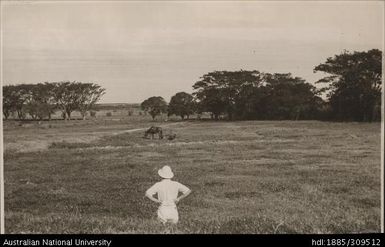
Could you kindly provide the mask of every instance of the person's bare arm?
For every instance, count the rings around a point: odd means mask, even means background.
[[[191,192],[191,190],[189,190],[185,192],[175,200],[175,203],[177,203],[182,199],[188,196]]]
[[[161,203],[161,201],[154,197],[155,196],[149,193],[144,194],[147,196],[145,197],[147,197],[154,202],[159,203]]]

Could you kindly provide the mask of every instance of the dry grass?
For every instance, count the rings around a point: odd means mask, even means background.
[[[152,124],[162,125],[166,124],[163,117],[154,122],[149,116],[132,116],[128,117],[122,117],[116,120],[115,118],[100,118],[85,121],[81,120],[61,121],[63,120],[47,121],[43,121],[39,123],[38,121],[25,122],[13,121],[6,121],[4,124],[4,137],[5,151],[14,152],[25,152],[42,151],[47,149],[54,143],[58,144],[63,143],[85,144],[96,140],[104,136],[112,136],[120,133],[129,132],[133,130],[145,128]]]
[[[50,139],[49,149],[19,153],[5,152],[5,193],[6,231],[10,233],[28,232],[33,233],[161,233],[165,230],[156,221],[156,205],[144,197],[145,190],[158,180],[156,170],[166,164],[172,166],[176,175],[175,179],[190,187],[194,192],[179,205],[180,217],[177,233],[333,233],[380,232],[380,124],[334,123],[309,121],[299,122],[281,121],[209,122],[188,122],[164,128],[178,135],[175,141],[142,139],[143,132],[112,134],[125,129],[116,125],[110,133],[86,142],[60,142]],[[12,140],[18,140],[24,133],[6,131],[5,136],[14,135]],[[101,129],[99,125],[83,127],[92,133]],[[81,135],[79,128],[73,127],[72,135],[77,137]],[[131,128],[139,128],[152,122],[139,122]],[[58,126],[56,132],[63,133],[65,129]]]

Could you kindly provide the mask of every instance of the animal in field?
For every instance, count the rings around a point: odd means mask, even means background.
[[[170,141],[175,139],[176,138],[176,134],[168,134],[170,135],[166,135],[168,141],[169,139]]]
[[[151,126],[150,128],[145,131],[144,138],[149,138],[150,135],[152,140],[153,138],[154,140],[154,136],[157,134],[159,139],[163,139],[163,132],[161,127]]]

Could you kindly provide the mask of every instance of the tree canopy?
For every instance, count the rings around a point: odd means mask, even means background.
[[[84,120],[87,112],[91,110],[94,106],[104,94],[105,93],[105,89],[100,86],[96,84],[90,83],[82,83],[84,84],[79,84],[78,87],[77,91],[79,96],[77,102],[77,108],[81,114],[83,118]]]
[[[154,120],[156,116],[161,114],[162,113],[166,113],[167,111],[167,104],[165,100],[160,96],[154,96],[147,99],[141,103],[141,108],[152,116],[153,120]]]
[[[365,52],[351,52],[345,51],[341,54],[330,57],[323,63],[314,68],[314,72],[324,72],[329,75],[316,82],[324,84],[323,90],[327,92],[328,99],[331,107],[331,113],[333,118],[338,120],[357,121],[371,121],[378,120],[381,115],[381,94],[382,84],[381,80],[382,70],[382,52],[376,48]]]
[[[177,92],[171,99],[168,108],[168,115],[170,115],[174,114],[180,116],[183,120],[186,116],[188,119],[190,115],[194,113],[195,109],[195,105],[193,96],[185,92]]]
[[[316,88],[298,77],[293,77],[290,73],[284,74],[276,74],[262,73],[258,71],[216,71],[203,75],[200,81],[196,82],[193,87],[196,91],[194,92],[201,110],[211,112],[214,118],[218,119],[219,115],[226,114],[229,120],[238,119],[306,119],[314,116],[313,112],[317,111],[317,105],[321,100],[317,95]]]
[[[62,111],[62,116],[66,119],[71,119],[71,113],[76,110],[80,112],[84,118],[85,114],[96,104],[104,93],[105,89],[101,88],[99,85],[92,83],[72,82],[66,81],[64,82],[49,82],[34,84],[24,84],[3,86],[3,115],[6,120],[13,112],[17,113],[19,119],[24,119],[28,113],[32,119],[38,119],[40,120],[46,118],[51,119],[51,114],[58,110]]]

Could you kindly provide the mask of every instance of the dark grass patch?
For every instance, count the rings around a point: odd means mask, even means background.
[[[371,208],[375,207],[377,208],[379,207],[381,203],[380,199],[374,200],[376,199],[366,198],[354,198],[350,201],[356,205],[360,205],[360,207],[365,208]]]
[[[192,220],[188,222],[181,224],[179,228],[183,231],[187,233],[215,234],[253,234],[257,233],[262,234],[289,233],[293,233],[295,232],[283,223],[272,220],[265,217],[245,216],[240,216],[238,217],[233,217],[224,219],[208,221],[200,220]],[[191,233],[191,229],[196,230]]]
[[[207,186],[212,187],[217,186],[221,187],[221,186],[225,185],[225,183],[217,181],[213,181],[211,182],[205,182],[204,185]]]
[[[51,149],[65,149],[65,148],[69,149],[86,148],[95,146],[89,143],[79,142],[73,142],[61,141],[59,142],[52,142],[49,146],[48,148]]]
[[[205,158],[200,158],[196,159],[193,159],[193,162],[196,163],[206,163],[213,162],[213,159]]]
[[[233,199],[246,198],[257,197],[261,195],[261,193],[255,192],[245,192],[238,191],[234,192],[226,192],[225,191],[224,196],[229,199]]]
[[[327,187],[322,189],[323,192],[327,193],[342,194],[346,194],[351,192],[351,189],[348,187],[338,186],[334,186],[332,187]]]
[[[300,190],[299,186],[296,186],[296,185],[289,182],[281,183],[274,181],[269,181],[271,182],[266,182],[260,183],[256,186],[259,190],[264,191],[265,193],[269,193],[288,192],[296,192]]]

